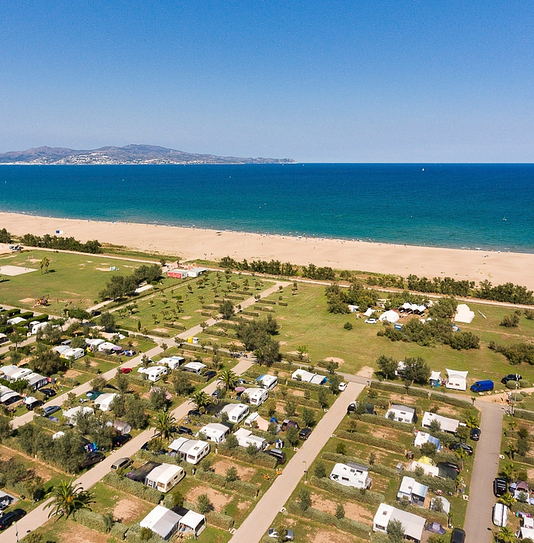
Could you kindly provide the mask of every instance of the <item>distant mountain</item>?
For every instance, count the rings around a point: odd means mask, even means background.
[[[227,157],[205,154],[194,154],[157,146],[132,144],[122,147],[108,146],[93,150],[76,150],[65,148],[42,147],[29,149],[25,151],[16,151],[0,154],[0,164],[68,165],[109,164],[285,164],[294,163],[294,159],[251,158]]]

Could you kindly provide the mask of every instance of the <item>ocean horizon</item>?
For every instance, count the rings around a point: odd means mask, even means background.
[[[0,165],[0,211],[54,217],[116,222],[130,222],[309,237],[348,239],[397,244],[534,253],[534,164],[305,164],[300,163],[277,165],[114,165],[60,166]]]

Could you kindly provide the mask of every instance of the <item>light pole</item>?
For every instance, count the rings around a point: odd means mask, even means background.
[[[303,461],[304,467],[305,480],[305,484],[307,484],[308,480],[307,479],[308,472],[307,471],[307,462],[305,461]]]

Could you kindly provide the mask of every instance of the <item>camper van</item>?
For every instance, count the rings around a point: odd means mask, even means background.
[[[477,393],[482,392],[491,391],[494,389],[494,385],[493,381],[489,380],[481,380],[483,381],[478,381],[473,384],[470,388],[471,391]]]
[[[496,503],[494,507],[493,516],[493,523],[497,526],[501,527],[505,527],[507,524],[508,507],[501,503]]]

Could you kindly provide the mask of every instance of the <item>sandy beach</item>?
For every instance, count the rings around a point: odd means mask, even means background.
[[[534,288],[534,254],[500,252],[423,247],[331,239],[303,238],[201,229],[131,223],[112,223],[83,220],[40,217],[20,214],[0,213],[0,228],[6,228],[11,234],[20,235],[31,233],[36,235],[53,234],[58,230],[83,242],[92,239],[136,249],[147,252],[178,256],[182,259],[193,259],[200,258],[214,260],[229,256],[237,260],[272,259],[303,265],[313,263],[318,266],[329,266],[339,269],[357,270],[406,276],[412,273],[420,276],[433,277],[437,276],[480,281],[487,279],[495,285],[510,282]]]

